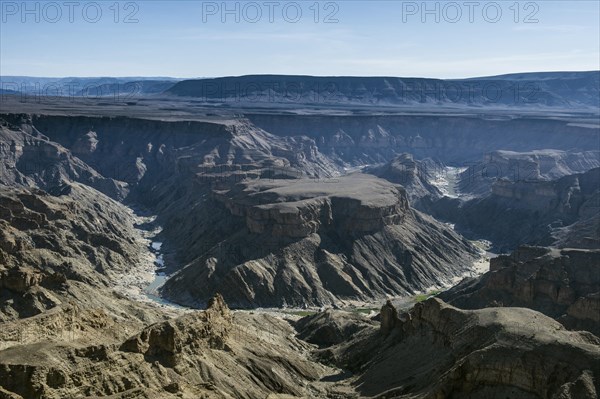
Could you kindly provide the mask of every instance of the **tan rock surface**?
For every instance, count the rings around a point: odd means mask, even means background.
[[[355,372],[351,380],[361,397],[394,398],[571,398],[596,398],[600,388],[598,381],[600,374],[600,339],[589,333],[569,332],[559,323],[535,311],[521,308],[490,308],[472,311],[455,308],[434,297],[417,305],[393,330],[386,332],[373,328],[341,344],[321,351],[321,356]]]

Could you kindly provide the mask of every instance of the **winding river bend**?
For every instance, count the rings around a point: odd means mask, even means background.
[[[158,296],[158,290],[168,277],[164,271],[164,255],[162,251],[162,243],[156,239],[163,229],[155,223],[157,217],[134,207],[129,207],[130,214],[134,223],[134,227],[138,233],[140,253],[140,262],[123,274],[115,276],[115,282],[114,291],[129,298],[163,308],[180,312],[186,308]]]

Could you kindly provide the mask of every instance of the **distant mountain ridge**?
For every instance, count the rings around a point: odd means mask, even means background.
[[[533,72],[461,79],[444,79],[409,77],[310,76],[306,75],[251,75],[208,78],[136,77],[69,77],[59,78],[16,76],[0,76],[0,93],[68,97],[103,97],[118,96],[141,97],[160,94],[188,98],[213,103],[266,104],[264,103],[299,104],[412,106],[427,105],[439,106],[500,107],[517,107],[598,108],[600,101],[600,71],[566,72]]]
[[[576,108],[597,107],[600,100],[600,71],[580,72],[520,74],[485,78],[459,79],[404,78],[400,77],[321,77],[290,75],[253,75],[207,79],[182,80],[164,92],[175,96],[197,98],[209,102],[269,103],[300,104],[342,104],[417,105],[421,104],[438,105],[499,106],[530,106]]]

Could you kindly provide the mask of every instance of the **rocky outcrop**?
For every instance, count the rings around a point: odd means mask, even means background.
[[[566,331],[558,322],[532,310],[519,308],[490,308],[478,310],[462,310],[449,305],[435,297],[417,305],[392,327],[371,330],[339,345],[321,351],[320,356],[351,368],[356,375],[352,382],[362,397],[429,398],[458,397],[481,398],[595,398],[600,389],[598,378],[600,372],[598,368],[600,340],[592,334]]]
[[[203,342],[202,346],[212,349],[221,350],[226,349],[226,344],[232,325],[232,316],[221,295],[217,295],[210,301],[206,311],[193,316],[167,321],[145,328],[142,332],[123,343],[119,349],[123,351],[143,354],[146,358],[155,359],[165,366],[174,367],[180,361],[180,357],[185,348],[191,345],[198,345]]]
[[[557,319],[570,330],[585,330],[593,332],[598,336],[600,336],[600,292],[595,292],[576,299],[573,303],[568,306],[565,313]]]
[[[538,247],[521,247],[511,255],[503,255],[491,260],[489,272],[478,278],[466,280],[439,296],[453,305],[468,309],[477,309],[492,306],[525,307],[539,311],[562,322],[568,329],[587,330],[600,336],[600,310],[598,298],[600,294],[600,250],[555,249]]]
[[[311,346],[293,337],[294,332],[287,322],[267,315],[232,314],[220,296],[216,296],[205,311],[192,312],[180,317],[147,326],[120,343],[97,335],[93,343],[63,341],[55,343],[47,342],[42,345],[19,345],[0,351],[0,388],[5,396],[19,398],[110,397],[125,399],[133,397],[154,398],[206,398],[327,397],[326,385],[318,380],[335,374],[336,370],[310,360],[308,354]],[[120,325],[121,329],[130,325]]]
[[[400,319],[397,311],[390,300],[388,300],[385,305],[381,307],[380,314],[381,321],[380,324],[380,330],[382,334],[386,335],[393,331],[400,322]]]

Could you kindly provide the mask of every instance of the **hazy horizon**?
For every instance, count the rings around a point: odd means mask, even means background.
[[[325,75],[281,74],[268,73],[254,74],[231,75],[213,76],[187,76],[183,77],[173,76],[110,76],[106,75],[90,76],[45,76],[23,75],[0,75],[0,78],[6,77],[21,78],[54,79],[67,79],[71,78],[78,79],[142,79],[146,80],[157,79],[184,80],[218,79],[221,78],[232,78],[248,76],[302,76],[320,78],[372,78],[372,77],[430,79],[447,80],[476,79],[515,75],[538,74],[567,73],[587,73],[600,72],[600,69],[596,70],[548,70],[532,71],[504,73],[496,75],[476,76],[467,76],[459,78],[447,78],[416,76],[400,76],[378,75]]]
[[[121,76],[152,77],[213,77],[267,74],[325,76],[398,76],[450,79],[545,71],[581,71],[600,70],[599,2],[583,1],[495,2],[423,2],[349,1],[308,3],[304,2],[271,2],[273,9],[260,2],[209,2],[181,1],[123,2],[111,3],[75,2],[72,8],[62,3],[42,1],[28,3],[2,2],[0,75],[4,76],[101,77]]]

